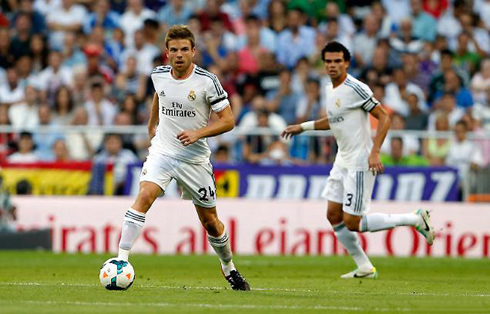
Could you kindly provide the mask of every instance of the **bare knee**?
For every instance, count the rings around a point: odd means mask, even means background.
[[[345,213],[343,220],[347,228],[351,231],[359,231],[359,227],[360,219],[361,217],[354,216],[346,214]]]
[[[343,220],[343,214],[342,212],[328,211],[327,212],[327,219],[330,223],[332,225],[336,225],[342,222]]]
[[[132,208],[138,211],[146,213],[149,209],[161,191],[162,190],[156,190],[155,188],[147,187],[141,187],[139,193],[135,202]]]

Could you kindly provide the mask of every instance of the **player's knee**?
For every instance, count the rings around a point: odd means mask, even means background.
[[[338,213],[339,212],[335,212],[327,211],[327,219],[330,223],[332,225],[336,225],[342,222],[342,212]]]
[[[359,231],[359,221],[355,219],[345,219],[345,216],[344,218],[344,222],[349,231]]]
[[[151,206],[156,198],[156,197],[153,192],[148,189],[141,189],[137,200],[138,205],[142,208],[139,208],[143,210],[146,212]]]
[[[214,234],[218,233],[220,226],[219,228],[220,222],[216,215],[209,215],[205,217],[203,217],[202,222],[203,227],[208,231],[208,233],[213,235]]]

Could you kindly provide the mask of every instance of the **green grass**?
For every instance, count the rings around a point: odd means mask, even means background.
[[[215,256],[155,256],[133,255],[130,260],[136,271],[136,282],[128,291],[107,291],[98,282],[98,270],[109,255],[56,254],[41,252],[16,252],[0,251],[0,313],[209,313],[433,313],[490,313],[490,260],[468,259],[372,258],[380,273],[380,278],[376,280],[341,280],[339,274],[352,270],[353,262],[347,257],[235,257],[235,263],[250,283],[253,290],[249,292],[239,292],[230,290],[222,276]]]

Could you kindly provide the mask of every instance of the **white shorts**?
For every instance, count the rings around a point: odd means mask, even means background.
[[[211,163],[201,164],[193,164],[164,155],[152,155],[150,154],[144,162],[140,176],[140,182],[147,181],[152,182],[160,186],[164,192],[172,179],[176,180],[178,185],[182,191],[182,199],[192,200],[195,205],[207,208],[211,208],[216,206],[216,189],[213,171]]]
[[[375,181],[375,175],[370,171],[361,171],[345,168],[334,164],[327,182],[327,184],[322,194],[322,196],[330,201],[341,204],[343,211],[349,214],[359,216],[366,214],[370,209],[370,203]]]

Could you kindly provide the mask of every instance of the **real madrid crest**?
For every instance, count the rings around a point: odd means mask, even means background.
[[[194,91],[192,89],[189,93],[188,98],[188,100],[193,101],[196,99],[196,95]]]
[[[335,103],[335,104],[339,109],[341,106],[341,100],[339,99],[337,99]]]

